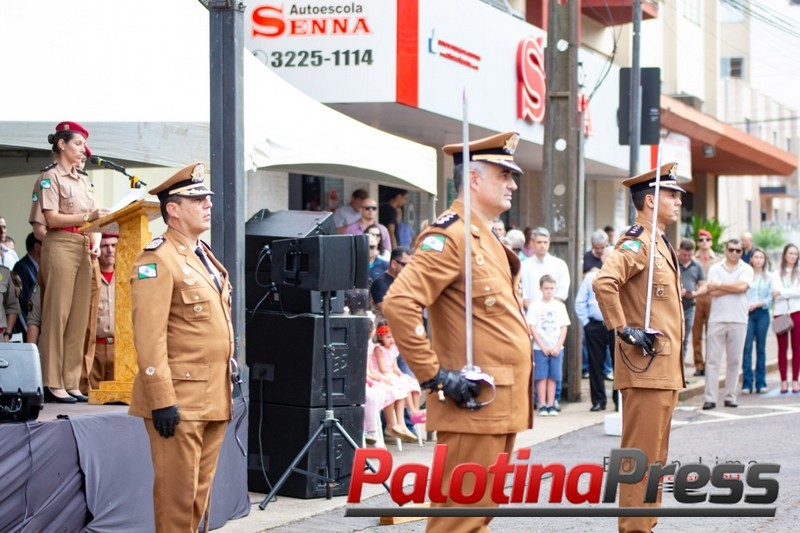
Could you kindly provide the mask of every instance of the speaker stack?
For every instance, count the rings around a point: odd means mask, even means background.
[[[0,422],[22,422],[37,419],[43,405],[43,389],[39,353],[36,344],[6,343],[0,343]]]
[[[248,455],[248,489],[267,494],[271,489],[264,476],[274,485],[324,421],[328,393],[337,419],[353,440],[360,443],[363,431],[367,345],[370,327],[369,317],[343,315],[343,290],[364,282],[360,278],[368,260],[367,248],[360,243],[367,238],[337,235],[330,213],[308,212],[261,212],[248,222],[246,231],[247,309],[246,344],[250,381]],[[327,469],[327,439],[324,431],[310,445],[308,451],[294,468],[306,473],[292,473],[278,490],[281,495],[306,499],[326,496],[329,488],[323,478],[328,473],[339,482],[332,490],[332,495],[346,495],[355,452],[338,432],[333,432],[334,465]],[[325,331],[322,293],[331,294],[331,312],[328,317],[333,390],[326,391]],[[275,283],[279,297],[264,296],[266,287]]]

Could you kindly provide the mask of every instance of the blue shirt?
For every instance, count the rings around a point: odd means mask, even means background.
[[[750,283],[747,295],[748,304],[756,303],[760,301],[764,303],[763,308],[768,309],[770,308],[772,301],[772,276],[765,272],[764,275],[755,278]]]
[[[374,262],[369,265],[369,276],[370,280],[374,280],[388,269],[389,266],[389,262],[379,257],[376,257]]]
[[[598,271],[593,269],[585,275],[579,287],[575,303],[575,312],[582,325],[585,326],[592,320],[603,321],[603,317],[601,312],[592,286],[592,282]]]

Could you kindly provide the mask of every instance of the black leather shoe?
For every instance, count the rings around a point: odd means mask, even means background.
[[[707,410],[714,409],[716,406],[717,405],[713,402],[705,402],[702,407],[703,410]]]
[[[73,398],[75,398],[78,403],[84,403],[88,402],[88,396],[84,395],[81,392],[75,393],[68,391],[66,392]]]
[[[606,405],[605,404],[595,403],[597,404],[593,404],[593,405],[590,409],[591,412],[596,412],[601,411],[606,409]]]
[[[693,375],[696,376],[704,376],[705,374],[704,369],[702,370],[696,370]]]
[[[77,403],[77,399],[71,396],[65,397],[60,397],[55,395],[51,392],[49,388],[44,388],[44,398],[45,402],[60,403],[68,404]]]
[[[730,408],[734,408],[738,407],[738,404],[732,401],[730,401],[726,400],[725,402],[724,400],[724,406]]]

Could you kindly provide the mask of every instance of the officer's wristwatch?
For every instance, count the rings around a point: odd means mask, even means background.
[[[89,222],[90,213],[84,213],[83,217],[83,221],[85,222]]]

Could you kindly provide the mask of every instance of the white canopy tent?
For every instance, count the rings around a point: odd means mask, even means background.
[[[91,132],[88,143],[94,153],[115,161],[179,167],[194,159],[209,160],[209,119],[208,12],[197,0],[119,2],[103,0],[4,0],[0,5],[0,69],[8,74],[0,88],[0,151],[19,149],[20,157],[3,157],[0,175],[34,174],[42,164],[20,156],[25,149],[48,150],[46,139],[57,123],[66,119],[80,122]],[[436,194],[436,150],[374,129],[311,99],[280,78],[246,51],[244,62],[245,169],[267,168],[314,174],[359,178]]]

